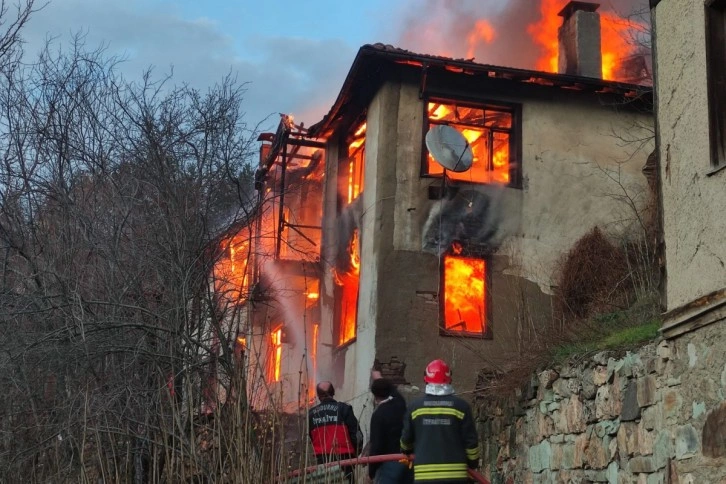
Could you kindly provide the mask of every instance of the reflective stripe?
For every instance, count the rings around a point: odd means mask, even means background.
[[[469,460],[474,460],[478,459],[480,455],[480,451],[479,447],[478,447],[470,449],[466,449],[467,458],[471,459]]]
[[[418,416],[425,415],[432,415],[436,416],[447,415],[454,416],[462,420],[463,420],[464,416],[464,412],[453,408],[439,407],[432,407],[428,408],[421,408],[414,410],[411,414],[411,418],[415,420]]]
[[[467,466],[466,463],[445,463],[443,464],[420,464],[416,465],[416,469],[422,471],[429,472],[427,471],[450,470],[466,470]]]
[[[419,473],[415,467],[414,470],[414,479],[417,481],[433,480],[460,479],[466,479],[468,475],[467,470],[461,471],[452,471],[430,472]]]

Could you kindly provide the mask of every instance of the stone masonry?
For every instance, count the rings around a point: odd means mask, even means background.
[[[723,321],[676,339],[651,343],[634,352],[616,354],[601,352],[578,364],[568,364],[539,372],[515,397],[480,400],[479,422],[484,451],[484,467],[493,483],[592,483],[597,482],[651,484],[664,483],[726,483],[726,325]]]

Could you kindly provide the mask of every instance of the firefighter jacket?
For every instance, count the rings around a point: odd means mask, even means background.
[[[318,405],[310,409],[308,414],[309,422],[309,434],[316,456],[323,456],[358,455],[362,442],[362,434],[360,434],[358,422],[350,405],[330,398],[324,400]]]
[[[401,440],[401,449],[403,453],[414,453],[414,482],[467,482],[467,468],[477,468],[480,453],[477,434],[470,406],[462,399],[453,395],[436,396],[426,395],[411,403],[405,418]]]

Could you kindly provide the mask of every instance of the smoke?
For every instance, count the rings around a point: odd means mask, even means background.
[[[422,247],[424,251],[440,256],[450,249],[455,241],[460,242],[467,249],[473,252],[484,253],[492,252],[498,247],[503,235],[500,230],[502,218],[501,198],[503,193],[503,188],[496,185],[487,185],[474,189],[466,189],[457,191],[455,195],[435,203],[423,228]]]
[[[513,0],[497,1],[465,0],[408,0],[401,14],[400,29],[397,42],[399,47],[416,52],[458,58],[466,58],[473,54],[476,62],[497,65],[531,69],[535,69],[537,60],[544,53],[528,34],[528,27],[541,19],[540,4],[547,1],[554,1],[558,6],[567,4],[567,0]],[[625,18],[637,11],[647,11],[648,0],[600,0],[600,12],[614,12]],[[489,42],[485,36],[477,38],[475,44],[471,44],[471,33],[476,31],[477,21],[484,19],[494,28],[494,34]]]

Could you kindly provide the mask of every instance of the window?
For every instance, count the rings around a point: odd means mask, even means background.
[[[336,317],[337,321],[336,330],[336,335],[337,345],[341,346],[353,341],[356,337],[357,323],[357,311],[359,287],[360,269],[360,265],[358,233],[357,228],[354,232],[348,247],[348,252],[350,259],[350,267],[346,272],[335,271],[335,282],[338,287],[336,294]]]
[[[282,351],[283,327],[280,325],[271,332],[269,336],[270,340],[269,347],[267,371],[267,383],[280,382]]]
[[[713,166],[718,167],[726,165],[726,0],[710,0],[706,5],[707,58],[708,80],[709,126],[709,133],[711,152],[711,162]]]
[[[354,228],[347,239],[340,242],[346,242],[345,249],[341,248],[337,258],[338,262],[334,270],[336,287],[335,296],[335,327],[334,336],[337,346],[342,346],[355,340],[357,328],[357,311],[360,271],[360,242],[358,229]],[[346,143],[347,157],[343,157],[339,165],[339,210],[341,217],[350,220],[357,219],[344,212],[353,210],[356,205],[360,208],[360,201],[356,204],[363,192],[364,184],[365,150],[366,122],[362,121],[352,129]]]
[[[430,100],[426,103],[428,128],[437,125],[448,125],[460,131],[472,147],[473,161],[471,169],[460,173],[447,171],[447,178],[474,183],[487,183],[518,184],[518,174],[515,161],[516,152],[514,148],[514,129],[515,117],[514,108],[489,106],[474,106],[439,100]],[[423,173],[430,176],[442,176],[444,167],[437,163],[424,147],[425,157]]]
[[[442,333],[446,335],[456,335],[480,337],[491,337],[488,324],[487,283],[487,261],[480,258],[464,256],[459,253],[453,252],[444,256],[443,263],[443,298],[441,298],[441,325]]]
[[[364,180],[365,139],[366,129],[367,125],[364,121],[354,132],[348,146],[348,155],[347,164],[345,172],[347,184],[345,193],[346,195],[346,205],[351,204],[360,194],[363,190]]]

